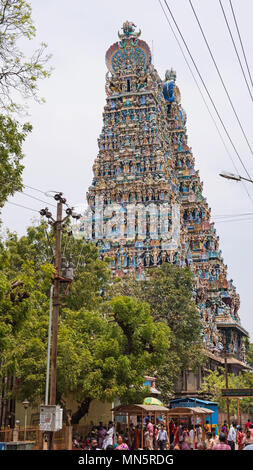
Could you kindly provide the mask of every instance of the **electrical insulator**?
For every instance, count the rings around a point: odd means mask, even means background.
[[[55,194],[54,199],[58,201],[61,200],[62,193],[57,193],[59,194]]]

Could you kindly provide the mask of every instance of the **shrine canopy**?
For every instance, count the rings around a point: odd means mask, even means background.
[[[136,404],[131,404],[127,405],[120,405],[112,409],[115,415],[123,414],[136,415],[140,415],[145,414],[147,415],[156,413],[167,414],[170,410],[166,407],[162,405],[156,405]]]
[[[177,407],[170,409],[168,412],[168,416],[171,417],[181,417],[202,416],[211,415],[215,412],[214,411],[207,408],[197,407]]]
[[[144,440],[143,437],[144,417],[151,416],[155,417],[154,421],[156,425],[159,416],[163,416],[165,418],[167,430],[169,433],[168,420],[168,413],[170,410],[166,407],[162,405],[157,405],[135,404],[129,404],[127,405],[120,405],[112,409],[114,416],[121,415],[127,415],[128,426],[130,425],[129,420],[130,416],[141,416],[141,425],[142,429],[141,436],[141,448],[143,449]]]
[[[210,416],[211,424],[212,427],[212,415],[214,411],[207,408],[197,407],[177,407],[170,409],[167,414],[167,418],[178,418],[178,420],[182,419],[183,418],[192,418],[193,428],[195,432],[195,421],[196,417],[201,418],[202,424],[202,440],[206,439],[205,438],[205,433],[204,426],[205,418],[206,416]]]

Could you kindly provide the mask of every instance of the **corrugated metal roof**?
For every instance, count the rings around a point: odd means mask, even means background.
[[[203,415],[212,414],[215,412],[214,411],[207,408],[199,407],[177,407],[170,409],[168,415],[174,416],[172,414],[184,416],[185,415]]]
[[[198,398],[188,397],[184,397],[186,398],[182,398],[171,400],[170,403],[173,403],[185,401],[191,401],[193,402],[207,404],[207,405],[212,404],[218,404],[218,402],[216,402],[204,400]]]

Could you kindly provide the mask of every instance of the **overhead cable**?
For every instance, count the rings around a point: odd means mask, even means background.
[[[224,18],[235,50],[244,78],[246,84],[252,101],[253,101],[253,97],[246,77],[240,58],[235,42],[233,36],[225,11],[222,4],[221,0],[219,0],[219,1]],[[230,4],[234,20],[239,38],[243,53],[246,65],[249,75],[251,83],[252,87],[253,85],[253,84],[248,64],[246,56],[242,42],[241,37],[236,19],[234,11],[231,0],[230,0]]]
[[[31,211],[38,213],[39,213],[39,210],[36,210],[26,206],[24,206],[20,204],[8,201],[5,201],[9,204],[14,205],[19,207],[24,208]]]
[[[56,206],[50,203],[44,201],[36,197],[23,192],[24,191],[18,191],[19,193],[31,198],[44,203],[51,206],[56,208]]]
[[[35,188],[25,184],[22,185],[28,188],[39,192],[45,195],[45,192],[37,188]]]
[[[161,7],[175,39],[179,47],[190,72],[199,91],[209,114],[213,122],[222,142],[227,153],[230,159],[237,174],[240,172],[237,169],[231,154],[229,151],[221,133],[217,124],[212,114],[203,94],[194,74],[190,65],[186,57],[183,49],[175,33],[167,14],[163,7],[161,0],[158,0]],[[238,152],[229,135],[213,101],[206,87],[194,61],[188,48],[186,47],[191,58],[204,86],[209,97],[218,116],[224,130],[225,130],[226,134],[236,153],[245,171],[249,175],[244,165]],[[244,182],[242,180],[243,187],[247,194],[252,204],[253,200]],[[169,10],[173,20],[176,25],[181,37],[185,43],[181,33],[171,12],[166,2],[165,2],[168,9]]]
[[[253,220],[253,217],[250,217],[246,218],[233,219],[223,220],[219,220],[215,221],[215,224],[219,223],[236,222],[240,222],[238,221],[242,222],[246,221]]]
[[[232,108],[234,114],[242,132],[248,147],[252,155],[253,155],[253,151],[250,144],[243,127],[238,115],[236,111],[229,93],[223,79],[219,69],[206,37],[196,12],[194,8],[191,0],[189,0],[189,2],[197,22],[205,42],[213,62],[220,79],[230,104]],[[221,0],[219,0],[223,11],[224,11],[222,5]],[[253,101],[253,96],[252,99]]]
[[[205,98],[199,85],[190,65],[187,59],[183,49],[175,33],[167,15],[160,0],[158,0],[165,16],[168,23],[175,39],[180,49],[182,54],[191,74],[198,89],[205,105],[210,116],[213,122],[222,142],[225,149],[230,159],[237,174],[239,173],[239,172],[236,166],[229,150],[225,142],[218,126],[212,114]]]
[[[190,56],[196,70],[198,74],[212,104],[218,117],[227,136],[237,155],[247,175],[251,180],[252,178],[249,173],[243,162],[239,153],[235,145],[230,136],[224,123],[214,102],[212,97],[198,68],[194,59],[186,42],[176,21],[169,6],[168,5],[166,0],[164,0],[167,8],[179,33],[188,52]]]

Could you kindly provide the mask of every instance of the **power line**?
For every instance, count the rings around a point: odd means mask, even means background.
[[[39,192],[45,195],[45,192],[37,188],[35,188],[25,184],[22,185],[28,188]]]
[[[224,218],[239,217],[251,215],[253,216],[253,212],[250,212],[246,213],[230,214],[226,214],[214,215],[213,218],[215,219],[220,218]]]
[[[219,1],[225,21],[232,41],[238,60],[246,83],[248,90],[252,100],[253,102],[253,97],[246,77],[240,58],[230,27],[227,19],[225,11],[222,4],[221,0],[219,0]],[[243,53],[246,65],[249,75],[252,86],[253,86],[253,84],[248,64],[246,56],[242,42],[240,33],[238,25],[236,19],[234,11],[231,0],[230,0],[230,4],[234,20],[239,38]]]
[[[239,172],[228,149],[221,133],[212,114],[203,94],[194,74],[190,65],[186,57],[179,41],[174,31],[166,13],[160,0],[158,0],[165,16],[168,23],[170,27],[176,41],[180,49],[182,54],[191,74],[198,89],[200,93],[208,112],[214,124],[222,142],[227,153],[231,161],[236,172],[236,173],[240,173]]]
[[[36,200],[42,202],[55,208],[56,208],[56,206],[52,204],[42,200],[36,197],[23,192],[24,191],[17,191],[20,193],[26,196]]]
[[[191,74],[203,100],[209,114],[213,122],[222,142],[225,149],[237,173],[239,174],[231,154],[228,149],[226,144],[220,131],[212,114],[203,94],[194,74],[190,65],[186,57],[182,47],[175,33],[173,28],[160,0],[158,0],[163,12],[172,32],[175,39],[180,49],[182,54]],[[219,115],[215,108],[216,114],[217,114],[230,141],[241,163],[247,174],[248,173],[231,139],[226,129],[223,124]],[[252,204],[253,200],[244,182],[243,183],[243,187],[247,194]],[[214,104],[211,99],[212,105],[216,108]],[[210,99],[208,91],[207,93]],[[190,57],[192,55],[189,53]],[[168,4],[167,7],[169,9]],[[180,32],[181,38],[182,36]],[[175,24],[175,19],[174,22]],[[194,63],[193,59],[192,60]],[[196,64],[195,67],[196,69]],[[202,82],[203,84],[203,79]]]
[[[39,213],[39,211],[26,206],[24,206],[20,204],[8,201],[6,201],[7,203],[13,205],[23,208],[27,209],[34,212]]]
[[[250,144],[243,127],[241,122],[236,111],[229,93],[222,77],[213,54],[210,47],[201,25],[198,17],[194,8],[191,0],[189,0],[189,2],[197,22],[205,42],[211,57],[224,89],[235,116],[238,123],[251,153],[253,156],[253,151]],[[219,0],[220,2],[221,7],[224,13],[225,15],[225,13],[222,6],[221,0]],[[252,99],[253,101],[253,96]]]
[[[233,219],[225,220],[219,220],[215,221],[216,225],[217,223],[232,222],[237,222],[241,221],[242,222],[246,221],[253,220],[253,217],[250,217],[246,218]]]
[[[214,102],[210,93],[208,90],[204,80],[200,72],[192,55],[186,42],[176,21],[173,15],[171,10],[168,5],[166,0],[164,0],[167,8],[179,33],[188,52],[190,56],[196,70],[198,74],[212,104],[218,117],[227,136],[237,155],[247,175],[250,179],[252,179],[241,158],[239,153],[236,148],[234,143],[231,138],[223,121]]]
[[[245,52],[242,41],[238,25],[236,19],[236,18],[233,7],[232,2],[232,0],[230,0],[230,4],[233,16],[235,23],[239,38],[243,53],[246,65],[250,79],[252,87],[253,87],[253,83],[251,75],[248,64]]]

